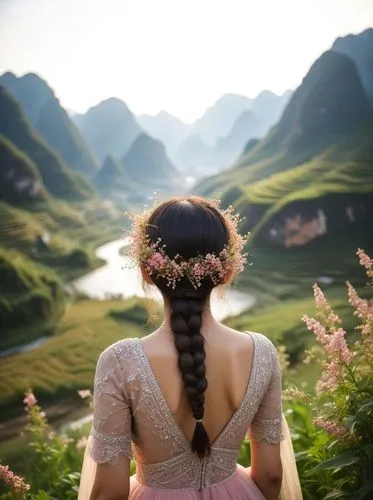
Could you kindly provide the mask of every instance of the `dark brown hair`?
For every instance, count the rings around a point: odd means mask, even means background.
[[[203,308],[207,298],[210,294],[215,285],[209,278],[205,278],[197,289],[193,287],[192,283],[186,278],[181,279],[174,288],[170,287],[165,279],[152,276],[151,279],[170,303],[171,311],[170,322],[178,355],[178,363],[190,407],[196,422],[195,429],[191,444],[192,449],[201,458],[210,453],[210,441],[202,421],[204,414],[204,394],[208,385],[206,376],[204,338],[201,333]],[[166,253],[172,260],[178,253],[185,260],[201,255],[212,253],[218,255],[228,243],[229,237],[228,229],[223,216],[213,204],[202,198],[196,197],[175,198],[159,205],[150,216],[147,227],[146,232],[151,242],[155,242],[160,238]]]

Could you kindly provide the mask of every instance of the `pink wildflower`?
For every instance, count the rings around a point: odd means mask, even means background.
[[[349,431],[345,426],[339,425],[337,423],[326,420],[319,417],[318,417],[314,419],[313,418],[313,423],[317,426],[323,429],[330,434],[338,438],[343,438],[349,435]]]
[[[322,309],[328,306],[327,300],[326,300],[325,296],[317,284],[318,283],[314,283],[313,288],[314,295],[315,301],[317,307]]]
[[[297,399],[307,404],[311,402],[311,396],[310,396],[304,392],[294,387],[291,387],[285,390],[285,396],[292,398]]]
[[[307,327],[307,329],[314,332],[318,341],[324,345],[328,344],[328,335],[326,334],[326,330],[324,326],[318,321],[316,319],[312,318],[307,315],[303,315],[302,319],[305,323]]]
[[[367,321],[373,321],[373,308],[372,304],[369,304],[368,300],[363,299],[359,297],[356,291],[352,285],[347,281],[348,291],[349,303],[355,310],[354,315],[358,317]]]
[[[29,390],[26,394],[25,392],[25,397],[23,401],[24,405],[25,403],[26,408],[30,408],[37,403],[37,400],[35,396],[31,390]]]
[[[348,348],[344,337],[346,332],[340,327],[336,332],[329,336],[328,343],[326,348],[328,352],[332,357],[336,355],[342,362],[347,364],[351,362],[352,358],[352,354]]]
[[[339,316],[333,311],[331,311],[328,316],[327,321],[330,326],[330,327],[334,327],[337,323],[341,323],[341,320]]]
[[[79,390],[78,392],[79,396],[83,399],[86,399],[92,396],[91,391],[88,389],[84,390]]]
[[[360,265],[361,265],[368,271],[372,269],[373,267],[373,259],[370,258],[363,250],[359,248],[357,252],[357,254],[359,258]]]
[[[335,389],[338,383],[339,379],[341,375],[341,366],[338,360],[334,359],[330,361],[323,364],[324,369],[319,386],[319,391],[326,390]]]
[[[9,466],[5,466],[0,464],[0,479],[2,479],[5,484],[11,487],[13,491],[17,494],[22,494],[27,492],[31,487],[26,483],[25,483],[23,478],[14,474],[10,469],[9,471]]]

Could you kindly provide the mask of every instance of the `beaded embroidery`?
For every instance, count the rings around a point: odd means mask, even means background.
[[[130,456],[130,440],[138,469],[136,475],[139,482],[150,487],[165,488],[201,487],[205,487],[231,477],[235,472],[239,447],[248,430],[251,439],[258,440],[264,439],[273,444],[281,440],[281,402],[279,398],[280,374],[277,361],[275,348],[267,338],[259,334],[251,334],[254,350],[251,372],[246,391],[238,408],[223,430],[211,446],[211,455],[202,461],[191,451],[190,444],[177,424],[157,381],[139,339],[128,339],[120,341],[110,347],[101,355],[96,374],[95,387],[97,393],[95,401],[94,428],[92,432],[93,445],[91,451],[92,458],[97,462],[106,462],[115,463],[120,455]],[[152,441],[152,450],[159,454],[159,460],[148,463],[146,448],[147,441]],[[272,391],[274,398],[261,407],[264,397]],[[131,419],[135,421],[136,432],[131,432]],[[101,398],[110,398],[109,389],[115,391],[111,395],[112,400],[105,401]],[[106,402],[106,408],[99,408],[102,402]],[[106,373],[101,373],[102,368],[106,368]],[[114,423],[111,427],[111,421],[114,417]]]

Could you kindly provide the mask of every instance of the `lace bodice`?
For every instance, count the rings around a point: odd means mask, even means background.
[[[205,487],[228,478],[235,472],[239,447],[247,432],[252,440],[266,440],[274,444],[281,440],[281,379],[276,350],[271,342],[261,334],[251,333],[254,349],[250,378],[242,401],[230,420],[212,445],[210,457],[201,460],[191,451],[190,444],[177,424],[159,386],[139,339],[126,339],[113,344],[102,353],[97,364],[94,388],[94,417],[93,421],[91,457],[98,463],[115,463],[119,456],[134,457],[136,462],[136,474],[138,481],[150,487],[165,488]]]

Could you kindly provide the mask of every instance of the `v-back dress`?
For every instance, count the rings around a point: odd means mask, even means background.
[[[241,403],[211,447],[211,454],[202,460],[192,452],[189,442],[177,424],[152,370],[150,363],[139,339],[124,339],[110,346],[101,354],[97,365],[94,387],[94,413],[89,454],[96,463],[115,463],[119,456],[134,457],[136,464],[136,473],[130,480],[130,500],[263,500],[264,496],[250,477],[250,470],[237,465],[238,452],[241,444],[247,434],[251,440],[266,440],[271,443],[278,443],[281,438],[281,379],[276,350],[271,342],[263,335],[250,332],[253,342],[253,360],[248,384]]]

